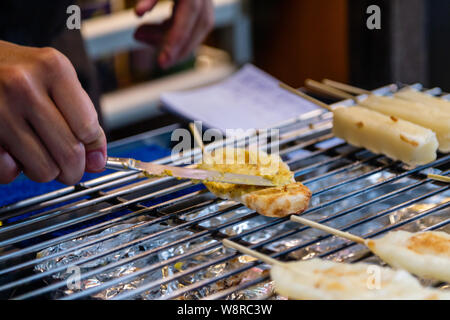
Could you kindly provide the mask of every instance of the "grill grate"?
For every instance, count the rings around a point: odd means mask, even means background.
[[[113,299],[279,299],[273,292],[266,265],[221,246],[220,239],[227,238],[284,261],[316,257],[351,262],[364,260],[382,264],[362,246],[292,222],[287,218],[276,219],[264,217],[234,202],[217,199],[200,186],[167,178],[148,180],[136,173],[120,172],[20,202],[0,209],[4,226],[0,228],[0,297],[16,299],[39,298],[84,299],[92,298]],[[412,231],[429,230],[449,230],[450,196],[449,185],[427,179],[426,174],[432,171],[447,176],[450,168],[450,156],[441,154],[435,162],[411,169],[380,155],[374,155],[364,149],[354,148],[332,137],[330,113],[323,111],[293,120],[281,126],[280,154],[295,173],[295,177],[313,191],[310,208],[302,214],[308,218],[366,238],[375,237],[398,228]],[[81,289],[68,288],[69,269],[76,266],[81,267]],[[197,158],[200,153],[196,150],[181,157],[174,163],[178,164],[187,158]],[[170,158],[164,158],[157,163],[170,163]],[[385,94],[392,87],[381,88]],[[447,284],[430,283],[437,287]],[[253,143],[254,139],[241,143]]]

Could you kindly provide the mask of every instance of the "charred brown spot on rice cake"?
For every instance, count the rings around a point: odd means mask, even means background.
[[[413,236],[409,239],[408,244],[408,249],[420,254],[428,254],[432,253],[442,254],[450,257],[450,239],[442,237],[438,234],[429,232],[423,232],[425,233],[420,233]]]

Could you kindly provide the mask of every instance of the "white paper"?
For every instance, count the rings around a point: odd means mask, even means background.
[[[219,129],[224,132],[228,129],[266,129],[303,114],[320,108],[314,104],[279,87],[279,81],[253,65],[246,65],[232,76],[220,83],[203,88],[179,92],[166,93],[161,96],[161,100],[165,108],[191,121],[202,121],[203,127]]]

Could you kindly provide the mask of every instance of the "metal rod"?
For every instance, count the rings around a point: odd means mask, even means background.
[[[131,292],[127,292],[114,299],[127,299],[161,284],[167,283],[185,275],[190,274],[197,271],[197,269],[202,269],[208,266],[218,263],[223,262],[223,259],[219,259],[218,261],[210,262],[206,263],[205,266],[199,267],[194,267],[193,269],[189,269],[167,278],[150,283],[136,289]],[[379,213],[374,217],[367,219],[362,222],[355,224],[355,226],[385,215],[417,201],[431,196],[446,190],[450,188],[450,187],[443,187],[420,197],[408,201],[389,209],[383,211]],[[271,257],[275,258],[299,249],[307,245],[302,245],[300,246],[296,246],[284,251],[276,253]],[[254,247],[258,247],[277,241],[276,237],[272,237],[271,239],[264,241],[256,246]],[[318,239],[311,240],[308,244],[309,245],[325,239],[332,236],[328,234],[327,235]],[[215,282],[220,279],[217,277],[209,281]],[[304,227],[303,230],[311,227]],[[437,208],[433,208],[433,211],[437,210]],[[139,271],[144,271],[145,268]],[[287,236],[284,234],[283,238]],[[150,271],[147,270],[145,273]],[[239,234],[239,238],[241,237]],[[120,279],[124,280],[123,278]]]
[[[257,265],[262,264],[262,262],[256,261],[258,262],[250,263],[247,265],[219,276],[212,279],[206,279],[201,282],[193,284],[164,297],[164,299],[172,299],[177,297],[183,294],[188,292],[213,283],[222,279],[230,277],[247,270]],[[271,257],[276,258],[283,256],[307,246],[302,244],[302,245],[272,254]],[[334,253],[343,249],[342,247],[337,250],[332,250],[324,253],[319,256],[322,258],[324,258]],[[333,236],[328,234],[313,241],[308,242],[308,246],[311,242],[315,243],[327,239]],[[265,240],[264,244],[259,243],[256,245],[250,246],[250,248],[255,249],[267,244]],[[135,292],[130,292],[125,294],[124,295],[124,299],[130,298],[135,295],[131,294]],[[255,279],[254,282],[260,282],[265,281],[268,277],[260,277],[259,279]],[[424,216],[429,215],[431,211],[436,211],[436,208],[434,208],[429,210]],[[346,248],[356,244],[352,243],[344,247]],[[442,206],[440,207],[446,207],[450,206],[450,203]],[[391,229],[398,227],[397,225]],[[150,283],[148,286],[150,287]]]
[[[313,150],[307,157],[295,157],[289,160],[290,164],[294,165],[314,156],[325,155],[330,158],[296,170],[296,177],[308,173],[315,173],[303,183],[309,184],[362,167],[373,161],[377,165],[368,171],[359,173],[355,176],[348,178],[333,185],[314,192],[313,197],[365,178],[392,168],[396,171],[399,163],[395,162],[386,164],[378,161],[381,156],[372,156],[354,161],[355,156],[360,150],[341,153],[337,150],[344,144],[314,151],[314,144],[325,140],[323,134],[317,138],[311,139],[313,135],[308,135],[308,130],[299,129],[299,137],[290,132],[283,134],[284,140],[268,144],[286,146],[279,154],[283,156],[306,147]],[[74,211],[91,207],[106,201],[114,201],[118,203],[87,215],[33,231],[24,235],[27,240],[73,224],[90,220],[122,209],[132,207],[134,211],[141,201],[156,200],[165,195],[169,195],[176,191],[184,190],[194,185],[188,182],[179,190],[174,186],[157,191],[151,194],[128,200],[120,199],[121,196],[146,190],[146,188],[157,187],[166,181],[155,181],[152,185],[138,186],[132,186],[122,195],[123,190],[114,190],[109,194],[70,207],[42,213],[23,222],[5,226],[10,229],[0,229],[0,233],[15,230],[63,214],[68,214]],[[174,242],[145,251],[136,256],[126,258],[92,270],[82,276],[86,277],[98,275],[102,271],[109,270],[193,240],[205,237],[211,240],[219,240],[226,235],[219,233],[223,228],[238,224],[257,216],[255,212],[251,211],[230,221],[208,228],[198,226],[203,221],[207,221],[224,213],[219,210],[202,217],[187,221],[175,218],[175,225],[159,232],[155,235],[149,235],[124,243],[107,251],[74,262],[69,265],[77,265],[98,259],[107,255],[143,242],[158,236],[167,235],[176,230],[194,228],[195,233]],[[306,215],[336,204],[347,199],[355,197],[407,177],[415,178],[419,180],[401,188],[379,196],[364,203],[358,203],[351,208],[343,209],[321,220],[325,222],[333,221],[369,206],[405,193],[428,183],[433,183],[430,179],[422,178],[424,169],[446,165],[450,159],[450,155],[442,157],[430,164],[405,171],[357,190],[344,194],[315,206],[304,212]],[[109,280],[98,286],[64,297],[64,299],[72,299],[85,297],[125,281],[133,279],[159,268],[165,267],[180,260],[204,253],[205,251],[219,248],[222,245],[218,242],[205,247],[199,247],[180,255],[173,256],[169,260],[150,265],[136,272],[120,278]],[[22,249],[0,256],[0,261],[6,262],[10,259],[45,248],[51,244],[61,243],[66,240],[74,239],[77,235],[89,234],[130,218],[139,216],[158,208],[163,204],[158,204],[151,207],[129,213],[122,218],[118,218]],[[145,291],[144,289],[175,281],[184,276],[191,274],[218,263],[221,263],[239,255],[225,254],[195,267],[184,270],[169,277],[140,286],[135,290],[121,294],[116,299],[133,297]],[[445,185],[432,191],[401,203],[386,210],[380,211],[371,216],[366,215],[360,220],[355,220],[343,228],[338,228],[343,231],[358,227],[377,219],[381,219],[390,213],[448,190],[449,186]],[[48,200],[34,203],[40,208],[45,208],[48,203],[58,204],[68,199],[75,199],[82,195],[87,195],[104,190],[108,185],[114,187],[121,184],[114,180],[106,179],[91,188],[96,190],[65,190],[66,194],[41,197]],[[208,285],[232,275],[259,263],[255,263],[238,270],[233,270],[213,279],[204,279],[160,298],[175,298],[185,293]],[[374,236],[422,218],[449,207],[450,203],[444,203],[387,227],[365,236]],[[19,278],[13,282],[7,283],[3,289],[26,285],[31,281],[45,278],[62,270],[65,266],[60,266],[35,275]],[[228,239],[239,240],[253,233],[260,232],[288,221],[287,217],[267,221]],[[121,232],[94,239],[92,243],[98,243],[136,229],[178,216],[179,211],[143,223],[145,224],[128,227]],[[308,227],[301,227],[272,237],[249,247],[259,248],[304,231]],[[282,251],[271,254],[273,258],[285,257],[290,253],[328,238],[324,237],[318,237]],[[31,291],[15,298],[26,298],[35,297],[65,285],[65,281],[61,280],[49,286]],[[35,265],[41,258],[29,260],[0,270],[0,276],[5,270],[12,272]],[[325,254],[330,255],[355,244],[345,242],[344,246],[339,245]],[[72,251],[70,250],[59,252],[46,257],[42,257],[43,261],[59,257]],[[26,212],[33,209],[32,205],[5,212],[16,215],[19,210]],[[324,173],[320,172],[321,168],[327,169],[328,165],[340,166]],[[5,246],[16,243],[20,238],[16,236],[14,242],[0,242]],[[353,162],[340,165],[339,161],[349,159]],[[433,227],[442,226],[448,224],[448,220],[439,223]],[[182,197],[193,197],[201,194],[195,192]],[[235,291],[226,290],[215,296],[222,296],[226,293]],[[230,212],[243,206],[237,203]],[[76,246],[81,249],[90,245],[81,244]],[[255,279],[251,283],[258,284],[260,279]],[[183,154],[179,159],[191,157]],[[303,137],[309,141],[299,142]],[[297,123],[303,125],[306,129],[307,123]],[[326,128],[327,124],[321,124],[322,128]],[[200,204],[199,208],[203,208],[205,204]],[[127,181],[128,177],[119,178]],[[166,158],[159,161],[170,161]],[[292,142],[294,146],[287,146]],[[323,113],[320,117],[325,117]]]
[[[422,181],[421,183],[423,183]]]
[[[143,201],[152,199],[158,196],[169,194],[173,192],[182,190],[190,186],[189,182],[185,183],[182,183],[173,187],[167,188],[139,198],[131,200],[121,204],[106,208],[89,214],[56,224],[45,227],[35,231],[30,232],[26,234],[14,237],[0,242],[0,247],[13,244],[22,241],[46,234],[53,231],[95,218],[101,217],[112,212],[115,209],[125,207],[135,203]]]
[[[238,285],[202,298],[201,300],[214,300],[223,299],[228,296],[236,292],[244,290],[250,287],[266,281],[270,280],[270,276],[264,276],[242,283]],[[421,231],[430,231],[435,230],[450,223],[450,219],[447,220],[435,225],[426,228]],[[374,254],[370,254],[371,257]],[[264,299],[268,297],[266,296]],[[271,294],[268,295],[271,296]]]
[[[98,198],[88,201],[82,203],[65,209],[62,213],[58,209],[54,209],[48,212],[40,214],[40,217],[28,220],[23,223],[30,224],[43,220],[47,219],[66,213],[84,208],[100,202],[105,200],[124,195],[124,194],[115,193],[111,193],[102,198]],[[58,199],[58,201],[53,201],[47,205],[43,205],[40,209],[66,200],[72,199],[98,191],[99,189],[112,187],[113,185],[106,184],[108,185],[100,185],[93,189],[88,189],[81,192],[77,192],[72,194],[68,196],[68,199]],[[145,184],[145,187],[148,187],[172,180],[175,178],[168,177],[164,178],[155,179],[151,180],[149,184]],[[314,140],[301,145],[297,145],[295,149],[299,149],[303,146],[308,146],[318,142]],[[23,214],[29,212],[29,210],[18,212],[10,216],[15,216]],[[0,228],[0,233],[8,231],[10,229]],[[136,178],[140,175],[132,172],[132,178],[136,177]],[[123,183],[131,181],[129,180],[122,181],[117,182],[119,183]],[[14,225],[14,228],[22,227],[23,225],[19,224],[18,226]],[[319,153],[324,153],[327,151],[324,150]],[[113,180],[110,184],[116,184]],[[156,164],[161,161],[155,161]],[[134,192],[137,190],[133,190],[130,192]],[[8,216],[6,219],[10,217]]]
[[[102,257],[132,246],[140,243],[163,235],[195,224],[222,214],[235,210],[237,206],[232,207],[221,210],[210,214],[178,225],[169,229],[164,229],[158,232],[152,234],[126,243],[112,249],[106,251],[94,256],[74,262],[73,264],[65,265],[61,268],[57,268],[49,271],[13,282],[0,287],[0,291],[8,289],[17,285],[21,285],[30,282],[31,278],[33,281],[38,279],[66,269],[71,266],[79,265],[91,261],[96,260]],[[114,237],[126,232],[158,223],[153,220],[144,223],[130,227],[115,233]],[[173,215],[162,217],[158,222],[170,219]],[[49,260],[51,257],[46,256],[44,260]],[[79,250],[78,248],[74,250],[72,247],[70,251]],[[57,256],[62,256],[59,252]],[[93,245],[91,243],[86,246]],[[86,247],[85,243],[82,247]],[[104,242],[104,239],[100,240]],[[95,242],[99,242],[97,239]]]
[[[0,270],[0,275],[6,274],[13,271],[29,266],[37,264],[41,262],[67,254],[95,244],[115,237],[130,231],[153,225],[159,223],[161,223],[172,218],[178,214],[178,212],[174,212],[174,213],[162,216],[146,222],[126,228],[122,229],[118,231],[92,240],[72,247],[47,256],[40,258],[33,259],[25,263],[19,264],[9,268]],[[133,217],[147,213],[159,207],[161,205],[157,205],[152,207],[146,208],[134,213]],[[105,254],[104,251],[97,256],[93,256],[89,257],[89,260],[83,261],[83,263],[89,261],[99,258]],[[123,246],[121,245],[110,250],[106,252],[107,254],[112,253],[119,250]],[[135,243],[132,241],[124,244],[124,248],[130,246]],[[140,238],[133,241],[144,239],[142,241],[147,239]],[[72,266],[70,264],[65,267]],[[79,262],[77,262],[72,265],[75,265]],[[169,203],[165,203],[166,205]]]
[[[179,200],[186,199],[195,195],[200,192],[195,192],[192,194],[184,195],[184,196],[167,201],[146,209],[140,210],[136,212],[132,212],[123,216],[119,217],[88,227],[84,229],[72,232],[40,243],[27,247],[23,249],[6,254],[0,257],[0,262],[7,261],[5,260],[17,258],[23,255],[35,252],[51,246],[56,245],[65,241],[95,232],[95,231],[99,232],[104,229],[113,224],[130,219],[137,217],[151,211],[160,206],[167,205]]]

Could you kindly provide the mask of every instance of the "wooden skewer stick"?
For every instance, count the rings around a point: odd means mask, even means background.
[[[329,86],[352,94],[359,95],[367,94],[368,95],[372,94],[370,91],[356,87],[346,84],[331,80],[327,79],[323,79],[325,80],[322,80],[322,83]]]
[[[269,256],[256,251],[248,248],[232,241],[227,239],[225,239],[221,242],[227,247],[232,248],[242,253],[247,254],[256,258],[270,265],[276,265],[283,266],[286,264],[284,263],[272,258]]]
[[[333,107],[332,109],[329,105],[322,102],[314,98],[309,96],[298,90],[284,83],[280,83],[279,86],[284,89],[292,93],[309,101],[317,105],[330,111],[331,112],[333,112]]]
[[[438,181],[449,183],[450,183],[450,178],[449,176],[445,176],[433,174],[427,174],[428,178]]]
[[[292,272],[304,277],[307,276],[309,278],[310,274],[299,269],[293,266],[289,263],[282,262],[275,259],[269,256],[243,246],[227,239],[224,239],[222,242],[224,246],[234,249],[244,254],[247,254],[256,258],[272,266],[276,265],[283,268],[288,271]]]
[[[340,237],[353,241],[360,244],[364,244],[365,246],[365,239],[362,238],[347,232],[341,231],[324,225],[298,216],[292,215],[289,220],[299,223],[321,230]]]
[[[195,142],[198,144],[202,151],[202,154],[206,153],[205,152],[205,147],[201,137],[201,135],[198,130],[198,129],[195,125],[195,124],[191,122],[189,125],[189,127],[193,135]]]
[[[357,103],[355,95],[348,94],[348,93],[332,87],[319,82],[315,81],[311,79],[307,79],[305,82],[306,87],[307,87],[316,91],[319,92],[341,99],[348,99],[355,100]]]

